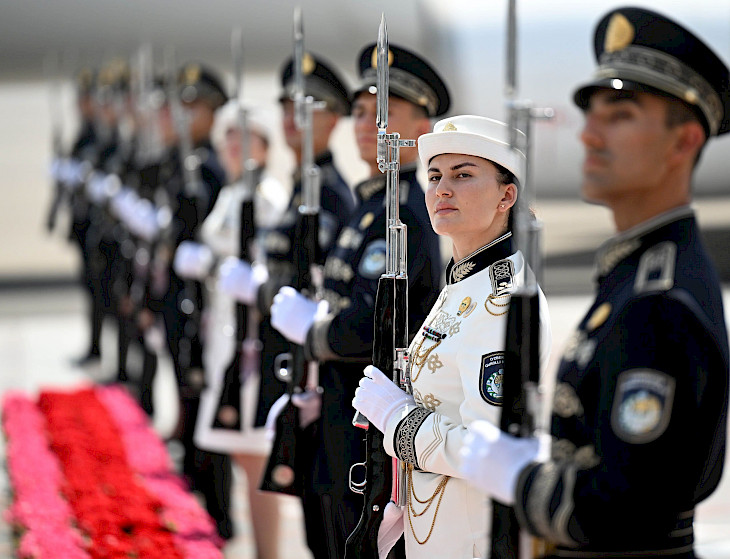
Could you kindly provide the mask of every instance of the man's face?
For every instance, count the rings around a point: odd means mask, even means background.
[[[352,107],[352,116],[357,143],[361,158],[370,165],[377,159],[377,134],[378,130],[376,125],[377,103],[376,95],[364,91],[356,97]],[[431,130],[428,118],[421,116],[417,109],[412,103],[397,97],[389,96],[388,107],[388,130],[398,132],[403,139],[416,139],[421,135]],[[401,148],[401,158],[406,161],[413,158],[416,148]]]
[[[312,114],[312,135],[315,146],[315,155],[327,145],[331,133],[338,120],[338,115],[328,110],[315,110]],[[302,131],[297,129],[295,119],[295,106],[292,100],[287,99],[281,102],[283,114],[282,124],[286,142],[289,147],[296,153],[300,153],[302,146]]]
[[[665,175],[669,155],[676,138],[676,129],[667,128],[667,102],[660,97],[642,92],[629,92],[606,89],[598,89],[591,97],[585,113],[585,124],[580,136],[585,149],[583,172],[582,195],[586,201],[611,206],[623,197],[634,196],[642,192],[662,187],[662,179]]]
[[[209,138],[214,119],[214,111],[210,105],[201,99],[196,100],[188,103],[184,102],[182,104],[183,108],[188,111],[190,122],[190,136],[193,143],[199,143]]]

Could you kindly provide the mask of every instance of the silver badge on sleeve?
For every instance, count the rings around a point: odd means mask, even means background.
[[[665,373],[651,369],[632,369],[623,372],[619,375],[615,392],[611,418],[612,429],[617,436],[628,443],[643,444],[656,440],[666,429],[670,421],[676,383],[674,379]]]

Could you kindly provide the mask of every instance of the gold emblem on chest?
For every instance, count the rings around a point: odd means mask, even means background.
[[[471,297],[467,296],[462,301],[459,306],[458,310],[456,314],[461,317],[465,318],[471,314],[476,307],[476,302],[473,301]]]
[[[607,319],[610,315],[612,308],[611,303],[606,302],[597,307],[589,319],[586,324],[586,330],[590,332],[601,326]]]

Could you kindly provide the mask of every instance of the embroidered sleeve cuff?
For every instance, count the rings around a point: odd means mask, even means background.
[[[314,322],[308,333],[304,348],[305,352],[305,356],[307,360],[320,362],[338,359],[338,355],[333,351],[329,343],[329,331],[334,315],[329,314],[324,318]]]
[[[386,452],[390,455],[418,467],[417,457],[415,443],[416,436],[420,427],[424,422],[433,412],[414,404],[405,407],[400,417],[395,417],[390,420],[384,436],[384,447]]]
[[[552,461],[544,463],[531,463],[524,468],[518,478],[516,490],[515,512],[520,524],[530,532],[549,541],[567,547],[575,547],[587,541],[573,519],[574,504],[573,495],[576,471],[574,467],[562,467]]]

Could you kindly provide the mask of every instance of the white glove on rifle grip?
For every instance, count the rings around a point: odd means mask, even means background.
[[[301,294],[292,287],[284,285],[273,299],[271,310],[271,324],[276,329],[288,340],[302,346],[306,340],[308,332],[316,318],[326,316],[329,307],[326,301],[315,302]]]
[[[235,257],[229,257],[224,260],[219,269],[217,288],[222,292],[232,297],[242,303],[249,305],[255,304],[259,287],[268,280],[268,271],[264,265],[254,265],[253,267],[247,262],[241,260]]]
[[[459,470],[466,480],[503,504],[510,506],[514,504],[517,481],[520,473],[529,463],[539,461],[548,442],[547,438],[516,438],[502,431],[496,425],[484,420],[478,420],[471,423],[468,428],[469,432],[465,437],[464,444],[460,451],[460,461]]]
[[[173,264],[174,271],[182,278],[200,280],[204,278],[208,273],[213,263],[214,257],[212,252],[207,245],[202,244],[191,241],[183,241],[178,247],[175,253]]]
[[[394,502],[390,501],[386,506],[383,513],[383,518],[379,527],[377,541],[379,559],[386,559],[390,551],[400,538],[404,532],[404,508],[398,507]]]
[[[363,414],[375,427],[384,432],[391,418],[410,404],[415,404],[414,398],[399,388],[381,371],[373,365],[369,365],[363,371],[365,376],[361,379],[352,402],[353,407]]]

